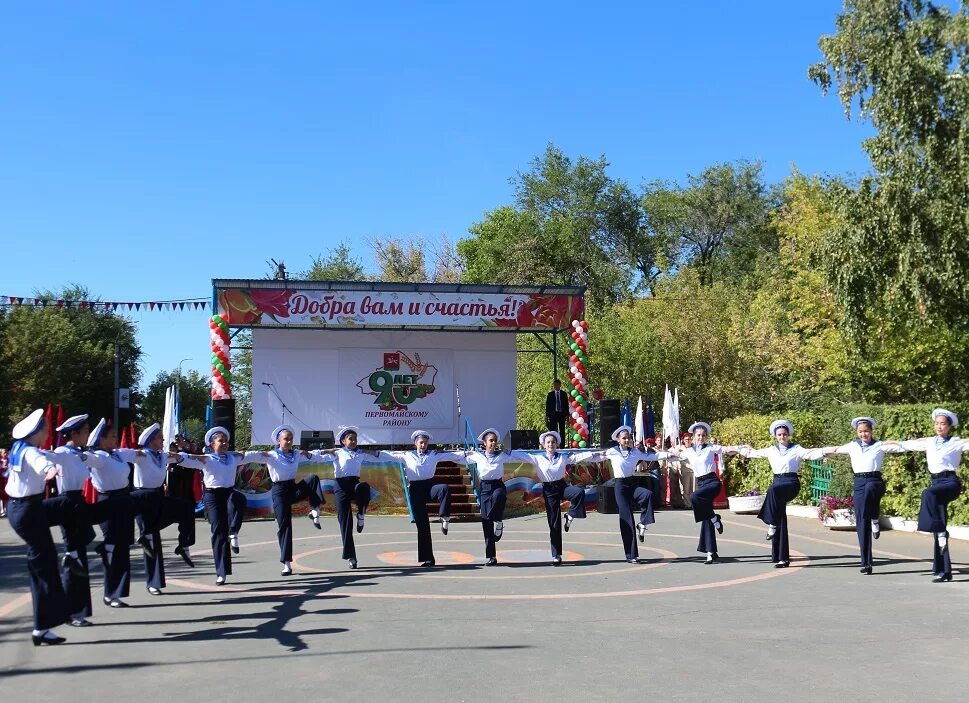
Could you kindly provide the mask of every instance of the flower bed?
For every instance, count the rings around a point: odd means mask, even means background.
[[[765,501],[766,496],[761,494],[759,489],[753,489],[742,495],[728,497],[728,506],[731,511],[738,514],[758,514]]]

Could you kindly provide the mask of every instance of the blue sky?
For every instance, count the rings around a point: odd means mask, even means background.
[[[763,161],[769,181],[781,180],[794,165],[806,173],[851,174],[869,168],[860,146],[868,128],[847,121],[835,96],[824,98],[806,78],[807,67],[819,58],[817,39],[832,30],[841,3],[833,0],[749,2],[593,3],[344,3],[33,3],[6,7],[0,60],[0,226],[6,263],[0,295],[30,296],[34,291],[79,282],[105,300],[160,300],[209,296],[213,277],[262,277],[272,256],[295,272],[346,239],[366,261],[368,237],[461,237],[484,212],[512,200],[508,179],[551,141],[571,155],[608,156],[612,174],[635,186],[655,178],[678,180],[713,163],[744,158]],[[190,356],[184,367],[208,371],[207,321],[204,313],[133,313],[139,329],[146,381]]]

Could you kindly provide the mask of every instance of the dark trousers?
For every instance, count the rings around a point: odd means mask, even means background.
[[[312,508],[317,509],[324,503],[320,486],[320,479],[315,475],[311,475],[298,482],[294,480],[286,480],[273,483],[271,494],[274,514],[278,528],[277,533],[280,551],[280,562],[292,562],[292,544],[293,540],[292,519],[292,505],[306,499]]]
[[[356,555],[353,535],[354,529],[351,502],[356,502],[358,512],[365,512],[370,500],[370,484],[362,482],[355,476],[336,478],[334,494],[343,544],[342,558],[356,560]]]
[[[636,524],[633,513],[633,505],[641,511],[639,522],[648,525],[655,522],[653,507],[653,493],[649,489],[636,485],[636,479],[632,477],[614,479],[614,493],[619,514],[620,532],[626,559],[633,559],[639,556],[636,534]]]
[[[164,487],[138,489],[132,492],[132,499],[135,505],[135,519],[140,535],[145,536],[151,541],[152,554],[144,553],[144,562],[147,586],[158,588],[165,588],[165,574],[161,531],[171,525],[177,523],[179,530],[178,542],[180,547],[189,547],[195,543],[195,531],[194,502],[165,496]]]
[[[949,554],[948,546],[941,548],[935,535],[942,533],[948,536],[947,525],[947,505],[960,496],[963,486],[954,472],[944,472],[933,477],[930,486],[922,492],[922,501],[918,521],[918,530],[933,533],[933,574],[951,574],[951,560]]]
[[[798,474],[792,473],[776,474],[772,484],[768,489],[765,500],[758,516],[764,523],[775,526],[776,530],[772,538],[772,562],[790,562],[788,528],[788,523],[786,511],[787,504],[796,497],[800,489]]]
[[[546,418],[547,430],[552,431],[557,431],[562,439],[563,444],[566,439],[565,429],[567,414],[566,412],[554,413],[554,412]]]
[[[430,525],[426,503],[430,501],[436,501],[440,503],[438,512],[440,517],[450,517],[450,487],[445,483],[434,484],[432,479],[410,480],[408,490],[411,511],[417,531],[418,542],[417,555],[417,560],[421,563],[434,560]]]
[[[92,525],[106,519],[107,502],[92,504],[85,503],[82,491],[67,491],[58,497],[70,503],[80,517],[71,529],[62,525],[61,532],[67,552],[77,552],[77,559],[83,568],[83,573],[78,573],[67,568],[61,569],[61,579],[68,603],[69,612],[73,618],[85,618],[93,615],[90,591],[89,561],[86,547],[97,537]]]
[[[714,472],[698,478],[696,488],[690,496],[690,501],[693,509],[695,521],[700,523],[700,537],[697,552],[717,554],[716,530],[711,520],[715,515],[713,507],[713,502],[719,494],[721,489],[721,482]]]
[[[50,525],[63,524],[68,517],[63,506],[43,500],[37,496],[28,498],[10,498],[8,505],[8,519],[15,533],[25,542],[33,610],[33,627],[38,630],[47,630],[69,621],[68,604],[58,570],[58,554],[50,532]]]
[[[568,512],[572,518],[586,518],[585,499],[585,491],[583,487],[569,485],[563,480],[542,483],[542,488],[550,537],[551,552],[552,558],[561,557],[563,549],[561,503],[563,499],[567,500],[571,503]]]
[[[194,505],[196,504],[194,491],[195,479],[197,471],[180,466],[173,466],[169,469],[168,480],[168,492],[170,497],[180,498],[189,501]]]
[[[228,486],[223,488],[206,488],[202,496],[211,529],[211,540],[217,576],[225,577],[232,574],[232,567],[229,540],[229,534],[238,534],[241,528],[246,504],[245,495]]]
[[[494,522],[503,520],[507,496],[505,484],[500,478],[495,480],[481,480],[479,488],[479,498],[482,522],[482,527],[485,544],[486,558],[496,558],[496,546],[494,530]]]
[[[106,511],[100,526],[103,533],[105,544],[113,547],[112,551],[105,550],[102,557],[102,563],[104,574],[104,597],[108,599],[120,599],[129,595],[130,589],[130,547],[134,540],[134,503],[129,492],[123,490],[109,494],[100,493],[97,500],[101,510]]]
[[[856,518],[856,527],[860,549],[861,567],[873,566],[872,545],[872,534],[871,521],[880,518],[880,501],[886,490],[885,484],[879,472],[874,475],[855,475],[853,486],[853,499]]]

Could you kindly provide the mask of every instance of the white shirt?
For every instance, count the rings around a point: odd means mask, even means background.
[[[277,448],[263,453],[262,463],[267,465],[270,477],[273,482],[295,480],[300,465],[304,463],[313,463],[317,460],[296,450],[286,453]]]
[[[151,489],[163,486],[167,477],[168,465],[178,461],[178,458],[170,458],[167,452],[148,449],[140,450],[129,448],[122,448],[117,450],[118,455],[125,461],[134,464],[134,470],[133,483],[135,488],[139,489],[144,488]]]
[[[321,450],[312,450],[309,455],[319,462],[334,464],[334,478],[359,477],[363,464],[377,464],[386,463],[387,459],[378,457],[358,449],[349,452],[345,447],[341,447],[332,453],[325,453]]]
[[[83,490],[84,485],[91,473],[85,459],[85,453],[78,447],[63,445],[50,452],[45,452],[47,458],[58,467],[58,474],[56,478],[58,492],[62,494],[69,491]]]
[[[725,455],[728,451],[735,451],[736,447],[728,447],[720,445],[707,444],[700,447],[694,445],[684,450],[680,456],[684,460],[688,463],[693,471],[696,478],[712,474],[716,475],[716,457]]]
[[[530,464],[535,467],[540,482],[544,483],[561,480],[565,477],[567,466],[576,463],[574,459],[564,453],[557,451],[550,456],[545,452],[534,454],[521,450],[513,450],[510,455],[521,462]]]
[[[98,449],[93,451],[89,451],[85,453],[86,462],[90,468],[92,482],[96,490],[100,493],[128,488],[130,470],[127,462],[121,458],[117,450],[107,451]]]
[[[377,458],[404,464],[406,478],[411,481],[431,479],[435,474],[437,465],[442,462],[451,462],[459,464],[466,464],[467,460],[464,452],[444,452],[432,451],[420,454],[415,450],[400,452],[380,451]]]
[[[590,461],[601,461],[608,460],[611,465],[614,478],[628,478],[633,475],[639,462],[644,461],[650,462],[665,459],[675,459],[676,457],[666,452],[646,452],[634,447],[628,450],[615,446],[606,450],[578,452],[571,454],[573,463],[580,463]]]
[[[519,459],[512,457],[510,453],[506,451],[495,455],[488,455],[484,452],[475,450],[467,453],[467,461],[473,463],[480,479],[481,480],[502,480],[504,476],[504,464],[508,463],[519,462]]]
[[[180,465],[190,468],[202,470],[203,474],[203,484],[205,488],[230,488],[235,486],[237,468],[242,465],[250,463],[260,463],[266,460],[261,451],[248,451],[241,455],[236,452],[216,455],[211,453],[205,454],[202,461],[180,452]]]
[[[808,449],[796,444],[791,444],[785,447],[780,444],[776,444],[765,448],[755,450],[745,447],[740,447],[740,454],[749,459],[759,458],[768,460],[775,475],[788,474],[797,474],[803,460],[815,460],[823,458],[824,448]]]
[[[20,458],[20,463],[16,465],[11,461],[9,465],[9,473],[5,490],[10,498],[23,498],[43,494],[46,481],[46,475],[49,470],[56,467],[48,459],[43,451],[35,447],[31,446],[26,448]]]
[[[969,452],[969,440],[953,436],[946,438],[936,436],[898,442],[904,451],[919,452],[925,452],[929,472],[934,475],[947,471],[958,471],[963,452]]]
[[[879,440],[867,445],[862,445],[859,439],[835,448],[831,453],[849,456],[854,474],[862,473],[881,472],[884,457],[886,453],[900,453],[905,451],[899,443],[887,443]]]

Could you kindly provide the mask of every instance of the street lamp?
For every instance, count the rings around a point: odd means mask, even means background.
[[[186,361],[191,361],[191,358],[185,358],[178,362],[177,370],[176,387],[176,396],[178,395],[180,383],[181,373],[181,365]]]

